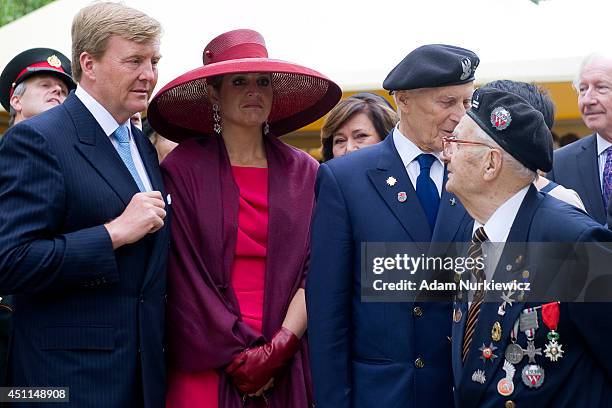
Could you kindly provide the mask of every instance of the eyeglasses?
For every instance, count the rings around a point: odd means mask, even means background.
[[[461,144],[475,146],[484,146],[490,149],[496,149],[496,148],[487,144],[482,142],[472,141],[465,140],[452,137],[445,137],[441,140],[443,140],[443,152],[446,157],[450,157],[455,151],[453,148],[453,144]]]

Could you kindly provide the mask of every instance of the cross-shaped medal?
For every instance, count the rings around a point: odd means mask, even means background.
[[[527,355],[529,359],[529,363],[535,363],[535,356],[538,355],[542,356],[542,349],[540,348],[535,348],[534,341],[532,340],[528,340],[527,348],[523,350],[525,354],[526,355]]]

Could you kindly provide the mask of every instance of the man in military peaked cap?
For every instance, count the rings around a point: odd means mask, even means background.
[[[312,230],[311,260],[307,286],[308,327],[315,397],[318,408],[339,407],[453,406],[451,358],[451,303],[413,302],[393,303],[360,301],[361,244],[367,242],[410,242],[414,243],[449,242],[463,238],[464,226],[471,221],[464,209],[445,189],[446,169],[440,157],[443,137],[450,136],[470,105],[475,71],[480,59],[472,51],[454,46],[434,44],[420,47],[410,53],[390,72],[383,86],[394,94],[400,121],[383,142],[320,165],[316,188],[317,201]]]
[[[71,69],[69,60],[60,52],[52,49],[44,48],[35,48],[24,51],[12,59],[4,69],[0,77],[0,103],[10,113],[9,126],[31,117],[63,102],[69,89],[73,89],[75,85],[70,75]],[[4,384],[5,379],[8,348],[11,330],[12,296],[5,296],[0,298],[0,384]]]
[[[9,126],[29,118],[60,104],[64,101],[69,91],[77,87],[71,76],[71,65],[69,59],[57,50],[46,48],[34,48],[22,52],[13,58],[4,69],[0,77],[0,103],[10,114]]]
[[[452,137],[445,139],[444,158],[449,161],[447,188],[458,196],[468,212],[474,219],[472,242],[468,251],[471,257],[484,256],[487,261],[471,270],[472,280],[478,282],[525,282],[530,284],[528,290],[491,291],[477,290],[455,303],[452,341],[455,400],[456,407],[476,408],[503,407],[610,407],[612,358],[609,352],[609,340],[612,335],[609,276],[599,276],[597,280],[584,279],[584,284],[576,284],[587,270],[591,272],[601,268],[608,274],[612,256],[608,245],[592,245],[585,252],[586,243],[612,242],[612,233],[581,211],[547,194],[540,194],[532,183],[538,170],[546,172],[552,168],[553,154],[551,138],[543,116],[518,95],[505,91],[490,88],[476,90],[471,108],[458,125]],[[585,287],[584,300],[607,301],[596,303],[577,303],[575,299],[581,285]],[[494,257],[490,256],[491,243],[497,247],[503,244],[503,250]],[[596,250],[598,256],[587,259],[586,254]]]

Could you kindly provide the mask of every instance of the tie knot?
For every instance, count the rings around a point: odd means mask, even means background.
[[[121,125],[113,133],[118,143],[123,144],[129,144],[130,141],[129,132],[126,126],[125,125]]]
[[[429,154],[419,154],[421,155],[417,156],[417,160],[420,166],[420,171],[428,170],[430,169],[433,163],[436,159],[435,155]]]
[[[484,227],[479,227],[474,233],[472,239],[472,243],[477,244],[481,244],[486,241],[488,241],[488,237],[484,229]]]

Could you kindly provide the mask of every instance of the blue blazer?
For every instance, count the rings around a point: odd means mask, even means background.
[[[517,407],[610,407],[612,399],[612,354],[608,351],[612,334],[612,303],[583,303],[561,302],[558,331],[564,355],[555,363],[543,355],[535,357],[537,364],[544,368],[545,378],[541,388],[530,388],[523,384],[521,374],[528,361],[527,357],[515,365],[514,392],[506,397],[497,392],[497,383],[507,375],[503,369],[505,349],[510,342],[510,333],[514,323],[524,309],[542,304],[520,302],[515,293],[513,305],[507,307],[504,316],[497,314],[502,299],[488,299],[482,305],[473,339],[465,363],[460,359],[467,316],[467,303],[455,303],[455,308],[461,311],[461,320],[453,324],[453,365],[456,407],[467,408],[505,407],[509,400]],[[531,186],[519,210],[508,237],[507,243],[549,243],[612,242],[612,232],[602,227],[581,211],[550,196],[540,193]],[[560,245],[555,246],[527,245],[505,246],[493,278],[497,282],[522,281],[523,271],[529,271],[529,281],[534,286],[545,287],[562,286],[583,269],[579,268],[562,269],[568,259],[580,259],[580,254],[567,250],[574,246]],[[541,309],[538,313],[539,327],[535,334],[535,347],[544,350],[548,341],[546,337],[549,330],[542,320]],[[480,359],[482,344],[497,346],[495,353],[498,357],[491,362]],[[500,323],[502,336],[500,341],[493,340],[492,329],[496,322]],[[474,381],[471,376],[478,370],[483,370],[486,380],[484,384]],[[519,330],[517,342],[524,350],[527,345],[526,335]],[[544,268],[558,272],[555,280],[551,282],[551,275],[543,273]],[[612,260],[612,255],[607,247],[607,258]],[[538,278],[538,272],[545,281]]]
[[[108,137],[79,99],[72,92],[63,104],[11,128],[0,142],[0,290],[0,294],[14,294],[14,333],[9,365],[9,383],[18,386],[70,386],[70,407],[131,407],[143,405],[147,407],[163,407],[165,390],[165,358],[163,346],[165,289],[165,272],[168,244],[168,226],[132,244],[113,250],[110,238],[103,224],[120,215],[139,189]],[[132,126],[132,132],[154,190],[164,191],[154,148],[139,130]]]
[[[609,209],[605,209],[603,199],[599,173],[597,149],[597,139],[595,133],[554,151],[553,170],[546,175],[549,179],[568,188],[575,190],[579,195],[584,203],[587,211],[596,221],[603,225],[607,222],[607,213],[612,211],[612,201]]]
[[[360,291],[361,275],[361,242],[449,242],[463,236],[465,226],[471,219],[455,197],[443,190],[436,226],[432,232],[390,134],[380,143],[320,165],[316,186],[317,199],[312,228],[311,258],[306,291],[308,315],[308,331],[315,398],[318,408],[365,407],[395,407],[452,406],[451,350],[450,345],[452,303],[366,303],[361,301]],[[399,202],[397,193],[406,192],[406,202]],[[390,187],[386,181],[392,175],[398,182]]]

